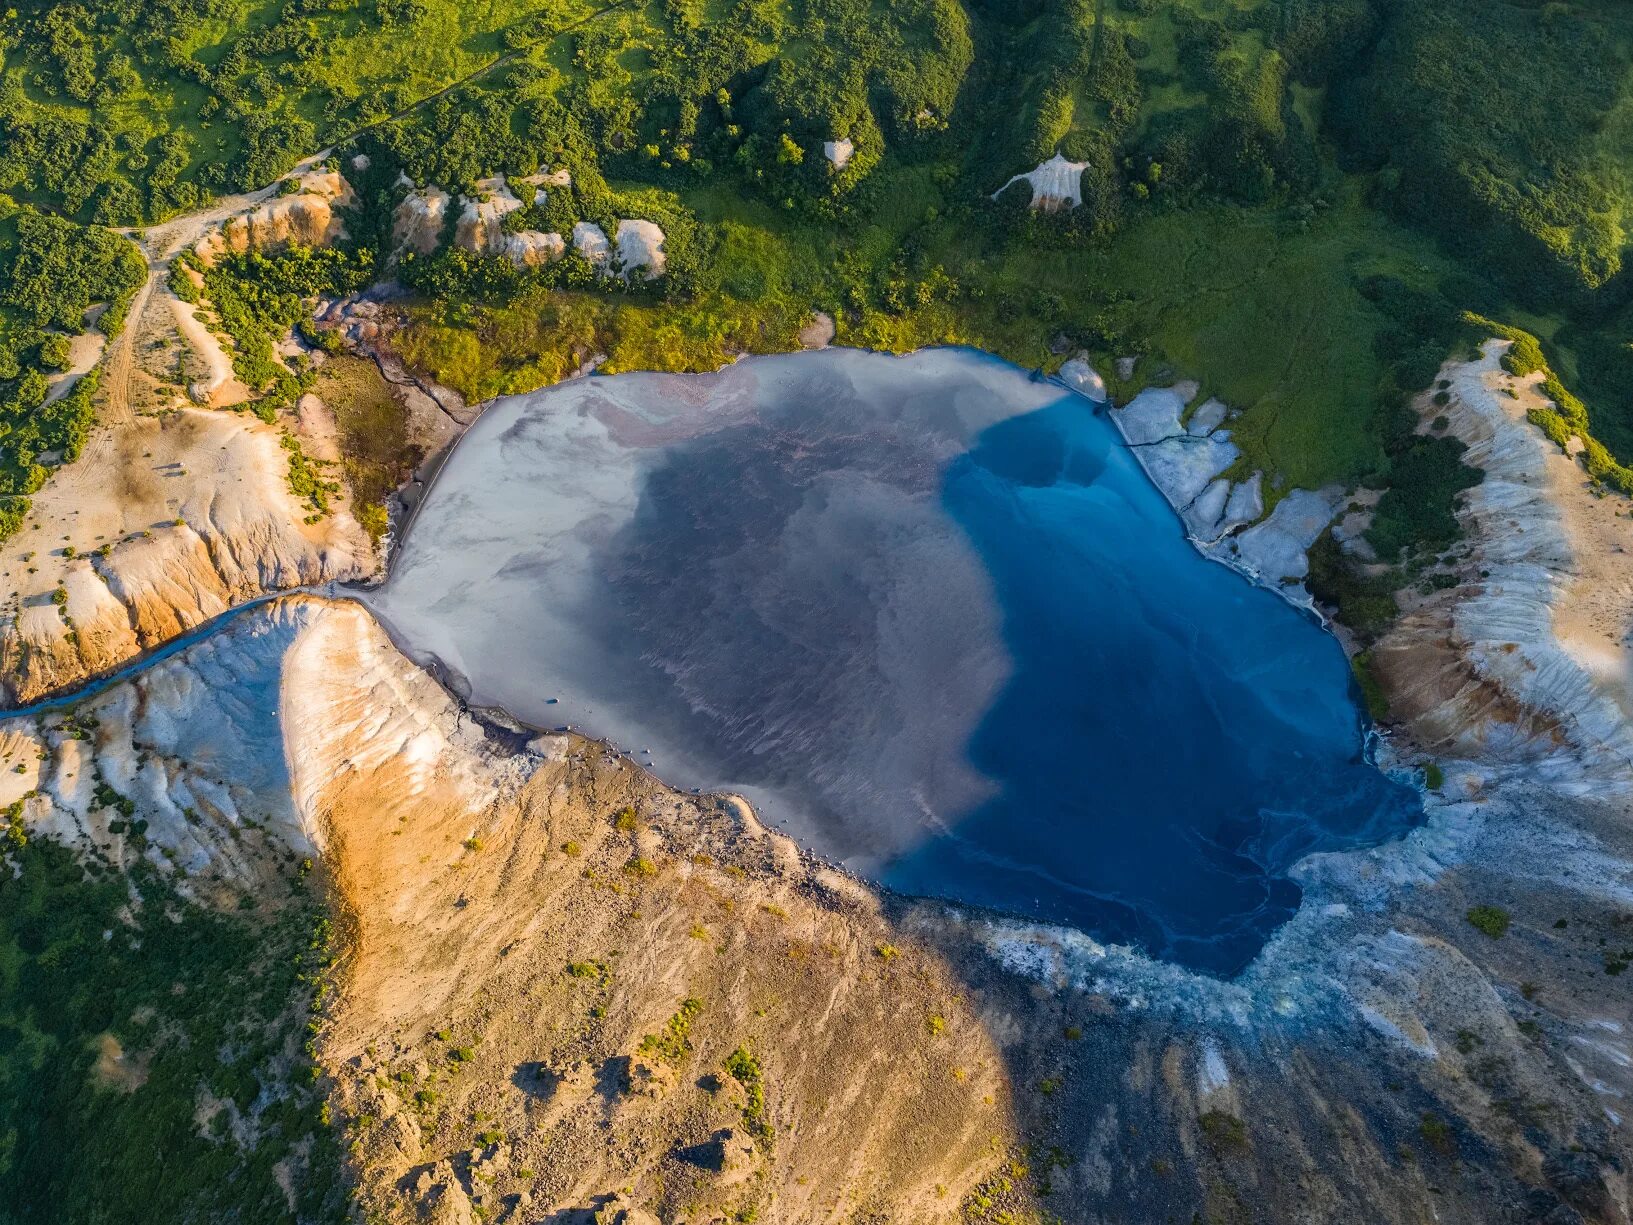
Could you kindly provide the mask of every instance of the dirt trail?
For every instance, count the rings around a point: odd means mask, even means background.
[[[103,385],[106,390],[99,426],[87,444],[86,457],[98,456],[106,452],[110,432],[106,427],[128,424],[135,419],[131,408],[130,383],[136,334],[158,280],[164,273],[150,264],[148,277],[131,304],[125,328],[111,346],[105,357],[105,376]]]

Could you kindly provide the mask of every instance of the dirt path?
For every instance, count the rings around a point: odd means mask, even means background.
[[[124,329],[110,347],[106,357],[104,386],[106,393],[99,425],[103,427],[127,424],[134,420],[129,386],[132,369],[135,338],[157,282],[163,272],[150,263],[148,277],[131,304]],[[107,429],[99,427],[88,444],[87,454],[94,454],[106,448]]]
[[[149,278],[131,305],[125,330],[104,355],[104,404],[98,428],[87,446],[87,453],[104,453],[108,444],[103,426],[126,424],[133,420],[131,384],[135,338],[159,280],[167,275],[172,260],[225,220],[275,197],[284,181],[313,169],[339,147],[350,144],[367,132],[411,114],[511,62],[534,47],[549,42],[631,4],[633,0],[615,0],[522,46],[508,51],[397,112],[354,131],[295,165],[291,170],[260,189],[219,198],[205,208],[147,227],[119,227],[115,231],[137,241],[149,266]],[[209,353],[200,354],[209,363]]]

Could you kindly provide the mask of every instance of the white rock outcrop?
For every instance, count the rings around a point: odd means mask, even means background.
[[[502,254],[505,235],[502,221],[506,215],[523,207],[522,201],[511,192],[502,174],[478,181],[476,185],[478,195],[474,198],[462,197],[461,210],[456,223],[454,242],[457,246],[477,253]]]
[[[1236,461],[1240,453],[1226,429],[1199,434],[1189,432],[1180,420],[1195,389],[1183,386],[1166,388],[1148,388],[1123,407],[1111,409],[1111,417],[1155,484],[1159,487],[1177,509],[1195,536],[1213,523],[1196,521],[1189,512],[1219,475]],[[1222,512],[1225,500],[1221,500],[1217,510]]]
[[[570,171],[564,167],[550,172],[542,171],[532,175],[519,177],[515,181],[520,184],[537,187],[567,188],[571,185],[572,179]]]
[[[448,193],[434,185],[421,188],[414,188],[396,207],[393,214],[393,247],[396,252],[412,251],[419,254],[429,254],[435,251],[441,240],[451,199]]]
[[[1070,161],[1057,152],[1053,157],[1041,163],[1031,171],[1013,176],[991,196],[994,200],[1016,181],[1026,181],[1032,188],[1031,208],[1042,211],[1059,211],[1076,207],[1082,204],[1082,174],[1090,164]]]
[[[571,236],[572,244],[579,255],[594,266],[604,266],[610,259],[611,247],[605,231],[598,225],[592,222],[580,221],[574,225]]]
[[[1178,512],[1198,549],[1291,596],[1308,573],[1307,551],[1332,520],[1342,501],[1341,489],[1294,490],[1281,499],[1267,519],[1262,473],[1234,482],[1223,475],[1241,456],[1226,427],[1230,412],[1223,403],[1210,397],[1187,416],[1185,410],[1197,394],[1196,384],[1184,383],[1171,387],[1145,389],[1124,407],[1111,409],[1111,417],[1145,471]],[[1061,381],[1092,398],[1104,400],[1104,384],[1084,360],[1077,359],[1062,366]]]
[[[1591,774],[1624,776],[1633,757],[1633,689],[1627,682],[1628,583],[1626,555],[1633,546],[1633,527],[1612,500],[1595,497],[1580,467],[1526,419],[1527,409],[1544,405],[1536,375],[1518,380],[1499,364],[1511,342],[1488,340],[1478,361],[1448,364],[1441,373],[1449,382],[1449,403],[1422,410],[1448,419],[1447,432],[1467,445],[1464,461],[1485,471],[1483,481],[1464,493],[1459,518],[1474,551],[1461,570],[1459,585],[1412,606],[1375,654],[1377,666],[1391,678],[1400,704],[1414,715],[1418,735],[1462,756],[1530,763],[1533,772],[1588,769]]]
[[[1320,490],[1294,489],[1278,502],[1268,518],[1218,543],[1220,553],[1254,576],[1270,584],[1287,586],[1301,582],[1308,573],[1307,551],[1332,521],[1343,501],[1343,491],[1334,487]],[[1252,502],[1262,514],[1262,501],[1258,496],[1258,482],[1254,479]]]
[[[619,220],[616,232],[617,249],[624,277],[631,277],[639,270],[645,279],[655,279],[665,271],[666,257],[663,247],[665,236],[661,228],[651,221],[634,219]]]
[[[555,261],[565,254],[565,241],[560,233],[525,230],[502,235],[501,243],[492,253],[505,257],[518,267],[536,267]]]
[[[823,146],[823,154],[835,172],[843,170],[850,162],[854,154],[854,146],[852,141],[847,138],[843,138],[825,142]]]
[[[1064,385],[1098,404],[1108,403],[1109,396],[1104,379],[1082,355],[1066,361],[1057,373],[1057,377]]]

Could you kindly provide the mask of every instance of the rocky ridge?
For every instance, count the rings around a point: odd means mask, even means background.
[[[1242,454],[1229,437],[1230,409],[1213,397],[1186,413],[1200,390],[1193,382],[1144,389],[1124,406],[1111,406],[1102,380],[1083,357],[1065,362],[1056,376],[1061,383],[1103,406],[1149,477],[1177,511],[1198,551],[1225,563],[1304,606],[1314,606],[1301,584],[1308,572],[1307,551],[1332,520],[1344,500],[1344,491],[1335,487],[1318,490],[1290,489],[1265,516],[1264,474],[1258,472],[1234,482],[1227,475]]]

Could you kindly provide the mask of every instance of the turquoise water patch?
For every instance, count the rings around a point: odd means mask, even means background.
[[[1345,658],[1332,637],[1277,596],[1196,555],[1160,494],[1132,468],[1112,429],[1071,399],[992,427],[946,472],[942,502],[973,541],[994,582],[1015,671],[971,737],[968,755],[1003,790],[948,831],[888,865],[884,880],[906,892],[945,893],[1006,910],[1031,893],[1029,911],[1194,967],[1229,973],[1243,967],[1298,904],[1299,891],[1285,873],[1305,853],[1381,842],[1412,823],[1420,811],[1415,792],[1387,779],[1362,756],[1363,730]]]
[[[1311,618],[1193,550],[1173,513],[1092,404],[980,353],[941,350],[904,358],[831,351],[746,361],[714,376],[627,375],[585,380],[496,404],[461,441],[414,522],[375,607],[417,656],[436,659],[472,697],[540,726],[568,724],[615,742],[676,786],[740,791],[800,841],[891,887],[1079,928],[1218,975],[1240,970],[1299,903],[1289,870],[1307,852],[1378,843],[1420,819],[1417,795],[1368,764],[1348,666],[1336,641]]]

